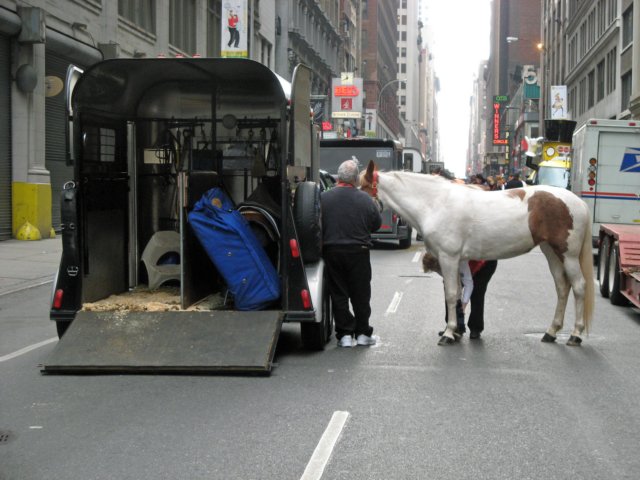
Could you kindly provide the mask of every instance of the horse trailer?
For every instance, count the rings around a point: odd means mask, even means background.
[[[260,63],[244,59],[206,58],[176,58],[168,59],[114,59],[95,64],[69,82],[69,159],[75,172],[61,193],[63,223],[61,263],[54,282],[50,316],[56,323],[60,340],[43,368],[43,373],[96,372],[244,372],[269,373],[282,322],[300,322],[303,345],[311,349],[323,349],[332,332],[330,303],[321,252],[320,189],[316,182],[318,134],[310,119],[311,71],[298,64],[290,84]]]

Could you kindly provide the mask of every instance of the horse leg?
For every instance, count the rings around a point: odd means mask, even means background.
[[[445,297],[447,308],[447,326],[437,345],[443,346],[450,345],[460,338],[460,335],[456,333],[457,322],[456,317],[456,302],[460,295],[459,261],[449,258],[439,258],[440,267],[443,278]]]
[[[579,262],[577,258],[565,259],[565,269],[566,275],[570,281],[573,292],[575,304],[575,320],[573,332],[566,344],[570,346],[579,346],[582,341],[581,336],[585,328],[584,313],[584,300],[586,288],[586,281],[593,281],[590,279],[585,279],[581,270]]]
[[[547,259],[550,270],[554,280],[557,296],[557,302],[553,321],[540,341],[550,343],[555,341],[557,333],[563,326],[564,317],[570,289],[570,285],[567,277],[565,273],[565,268],[562,261],[547,244],[542,244],[541,248]]]

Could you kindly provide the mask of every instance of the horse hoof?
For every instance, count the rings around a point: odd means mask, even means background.
[[[541,340],[542,342],[547,343],[552,343],[556,341],[556,337],[551,335],[547,333],[545,333]]]
[[[570,346],[580,346],[582,342],[582,340],[580,337],[571,335],[567,342],[567,345]]]
[[[455,340],[449,337],[443,335],[440,339],[438,343],[439,346],[446,346],[453,345],[455,342]]]

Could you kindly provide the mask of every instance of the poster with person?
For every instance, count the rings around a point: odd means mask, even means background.
[[[560,85],[558,86],[551,86],[550,93],[551,91],[551,97],[550,101],[551,109],[551,119],[568,119],[567,108],[567,87],[564,85]]]
[[[224,2],[223,5],[221,19],[221,57],[239,57],[244,58],[248,57],[248,15],[247,0],[235,0],[232,2]]]

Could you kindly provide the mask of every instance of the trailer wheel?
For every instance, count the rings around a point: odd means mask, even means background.
[[[412,241],[412,228],[408,226],[407,228],[408,236],[407,238],[401,239],[399,241],[399,248],[402,249],[407,249],[411,247]]]
[[[321,315],[321,321],[316,323],[301,323],[301,337],[304,348],[310,350],[324,350],[326,344],[330,339],[333,329],[333,315],[330,297],[327,286],[329,284],[324,278],[322,287],[323,291],[321,306],[322,310]]]
[[[597,272],[598,276],[599,288],[602,297],[607,298],[609,297],[609,258],[610,244],[611,240],[609,236],[604,236],[598,250],[598,265]]]
[[[56,328],[59,340],[64,335],[70,325],[71,321],[56,321]]]
[[[620,293],[621,275],[619,261],[619,247],[613,243],[610,248],[609,263],[609,299],[612,305],[623,306],[627,304],[627,300],[625,296]]]
[[[322,238],[320,196],[320,190],[318,185],[313,182],[301,182],[296,188],[294,202],[294,219],[300,245],[300,250],[303,261],[307,263],[312,263],[316,262],[321,258],[322,248]]]

